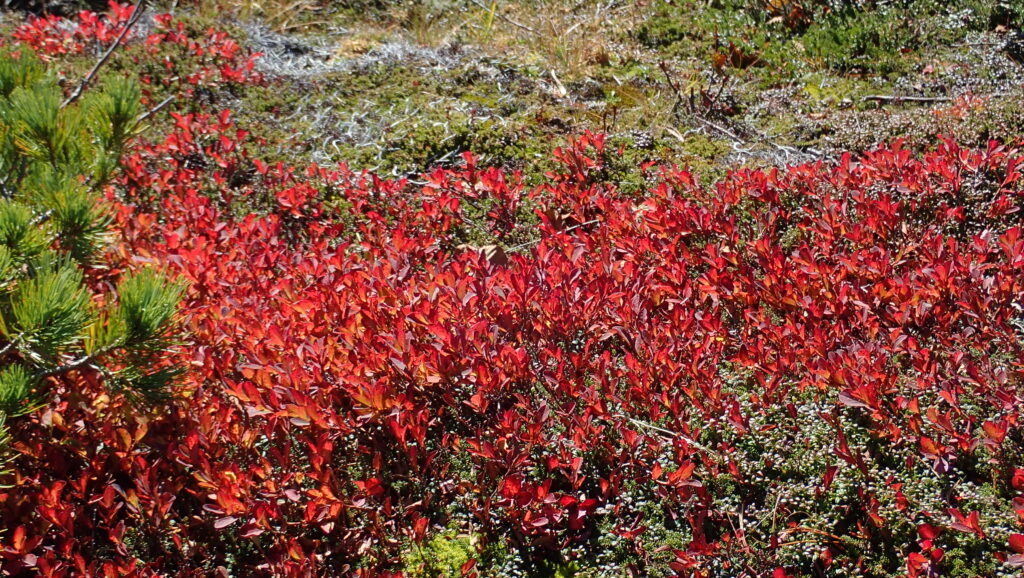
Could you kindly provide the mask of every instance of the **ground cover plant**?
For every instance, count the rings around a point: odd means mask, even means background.
[[[264,57],[285,66],[267,29],[223,29],[202,5],[150,7],[151,13],[133,23],[133,6],[4,19],[0,160],[5,174],[0,261],[9,253],[0,327],[7,345],[1,377],[7,469],[0,489],[0,571],[9,576],[1016,576],[1024,572],[1024,158],[1006,112],[967,94],[916,112],[954,130],[984,115],[1007,138],[989,140],[970,130],[830,154],[792,141],[764,140],[755,116],[739,119],[722,93],[680,83],[681,60],[661,66],[658,91],[627,91],[615,100],[637,121],[646,110],[672,131],[635,124],[627,136],[609,116],[587,115],[568,100],[589,72],[583,48],[562,38],[547,47],[566,67],[538,79],[524,65],[491,61],[498,73],[471,64],[474,53],[428,49],[428,39],[449,22],[424,5],[358,7],[368,19],[404,18],[410,66],[364,59],[306,63],[318,73],[274,72]],[[425,62],[452,67],[485,97],[495,135],[479,126],[459,83],[440,77],[429,84],[450,122],[410,127],[408,150],[354,121],[334,153],[354,152],[353,164],[339,163],[310,135],[354,105],[343,89],[326,94],[339,108],[306,118],[310,105],[281,96],[283,87],[327,87],[331,82],[372,74],[357,85],[405,102],[409,111],[427,110],[408,85],[388,86],[393,71],[424,84]],[[838,13],[878,18],[866,3],[655,5],[637,20],[654,27],[680,7],[710,18],[742,9],[759,25],[799,42]],[[491,6],[489,27],[475,3],[463,28],[485,47],[489,41],[518,51],[514,32],[537,29],[527,5]],[[328,11],[311,1],[302,11],[274,11],[274,4],[238,6],[281,30]],[[1015,4],[971,23],[979,29],[1017,26]],[[536,103],[529,88],[563,85],[566,92]],[[106,47],[122,42],[94,77],[89,73]],[[710,67],[745,69],[708,53]],[[51,312],[27,305],[44,293]]]

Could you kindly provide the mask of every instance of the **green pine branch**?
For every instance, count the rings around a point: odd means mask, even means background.
[[[118,77],[103,79],[101,88],[82,92],[84,84],[68,99],[37,57],[23,49],[16,57],[0,48],[0,420],[29,412],[42,400],[47,380],[70,372],[86,370],[100,372],[108,385],[136,396],[154,399],[167,390],[180,370],[164,363],[168,350],[175,345],[176,312],[184,286],[151,269],[124,276],[109,295],[98,295],[85,282],[86,272],[107,245],[113,215],[99,193],[114,175],[127,147],[140,130],[142,114],[140,88],[132,81]],[[99,79],[90,78],[89,85],[99,85]]]

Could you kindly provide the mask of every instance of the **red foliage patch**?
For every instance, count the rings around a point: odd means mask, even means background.
[[[966,150],[946,141],[920,159],[898,144],[826,165],[735,172],[708,190],[685,171],[664,167],[641,195],[626,195],[602,178],[603,138],[587,134],[554,154],[562,168],[535,190],[526,190],[517,174],[477,167],[469,154],[463,169],[435,171],[422,186],[320,167],[298,170],[248,159],[245,133],[225,113],[176,114],[165,134],[127,159],[118,193],[122,267],[141,259],[165,265],[192,284],[183,307],[188,336],[178,361],[189,372],[167,407],[140,412],[86,375],[55,389],[51,407],[14,424],[17,484],[2,492],[3,570],[51,575],[205,575],[221,567],[257,575],[376,575],[398,569],[403,540],[422,540],[438,526],[470,527],[485,543],[503,541],[537,559],[570,559],[574,546],[617,535],[639,572],[658,559],[683,576],[714,568],[728,575],[792,575],[837,565],[867,574],[892,547],[893,571],[932,576],[952,548],[1019,563],[1021,536],[1004,528],[1024,502],[1021,489],[1023,247],[1019,150],[994,144],[986,150]],[[467,246],[467,203],[489,202],[483,225],[499,238],[520,227],[537,227],[537,243],[499,252]],[[765,496],[775,484],[801,485],[838,514],[813,528],[799,506]],[[822,467],[796,473],[778,466],[804,443]],[[654,514],[686,541],[662,547],[651,535]],[[749,529],[734,502],[761,506],[770,516]],[[795,560],[785,550],[808,535],[816,540],[812,558]],[[986,486],[995,493],[985,510],[958,485]],[[537,207],[537,224],[516,220],[523,202]],[[922,471],[940,482],[956,472],[957,485],[922,485]],[[785,447],[767,444],[785,430]]]
[[[81,54],[96,47],[112,44],[121,33],[132,14],[133,8],[132,4],[121,4],[111,0],[108,14],[102,15],[88,11],[81,11],[75,20],[68,20],[55,15],[30,16],[28,22],[18,27],[12,34],[14,40],[32,49],[45,58],[49,58],[69,54]]]

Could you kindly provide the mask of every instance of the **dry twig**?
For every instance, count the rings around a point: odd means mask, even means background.
[[[881,103],[892,102],[898,103],[905,102],[946,102],[952,100],[952,97],[936,96],[938,97],[916,96],[884,95],[867,95],[861,99],[866,102],[883,102]]]

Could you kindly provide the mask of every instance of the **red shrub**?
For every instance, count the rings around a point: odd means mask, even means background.
[[[111,0],[109,12],[104,16],[88,11],[81,11],[74,22],[55,15],[30,16],[28,22],[16,29],[12,34],[14,40],[30,48],[46,58],[69,54],[80,54],[94,49],[97,45],[104,46],[110,45],[121,33],[125,24],[131,16],[133,8],[131,4],[121,4]]]
[[[1021,428],[1024,239],[1020,228],[1020,151],[994,144],[985,151],[965,150],[947,141],[919,159],[898,143],[855,158],[777,170],[741,170],[705,190],[686,172],[665,167],[642,195],[625,195],[603,177],[603,138],[589,134],[555,153],[562,169],[536,190],[526,192],[517,175],[475,166],[433,172],[423,186],[319,167],[301,170],[249,160],[243,132],[224,113],[175,114],[173,128],[126,160],[117,196],[123,242],[113,266],[130,268],[133,259],[160,262],[192,283],[183,310],[189,337],[177,361],[189,371],[166,408],[139,411],[85,375],[56,387],[49,408],[14,424],[17,484],[1,494],[5,573],[205,575],[220,567],[243,575],[383,575],[400,570],[402,548],[450,525],[524,557],[481,551],[504,571],[538,571],[543,561],[630,565],[639,574],[720,575],[930,575],[968,563],[979,575],[1020,563],[1024,438]],[[483,224],[497,239],[535,225],[537,242],[497,252],[469,246],[467,206],[487,199]],[[539,225],[519,220],[522,204],[536,206]]]

